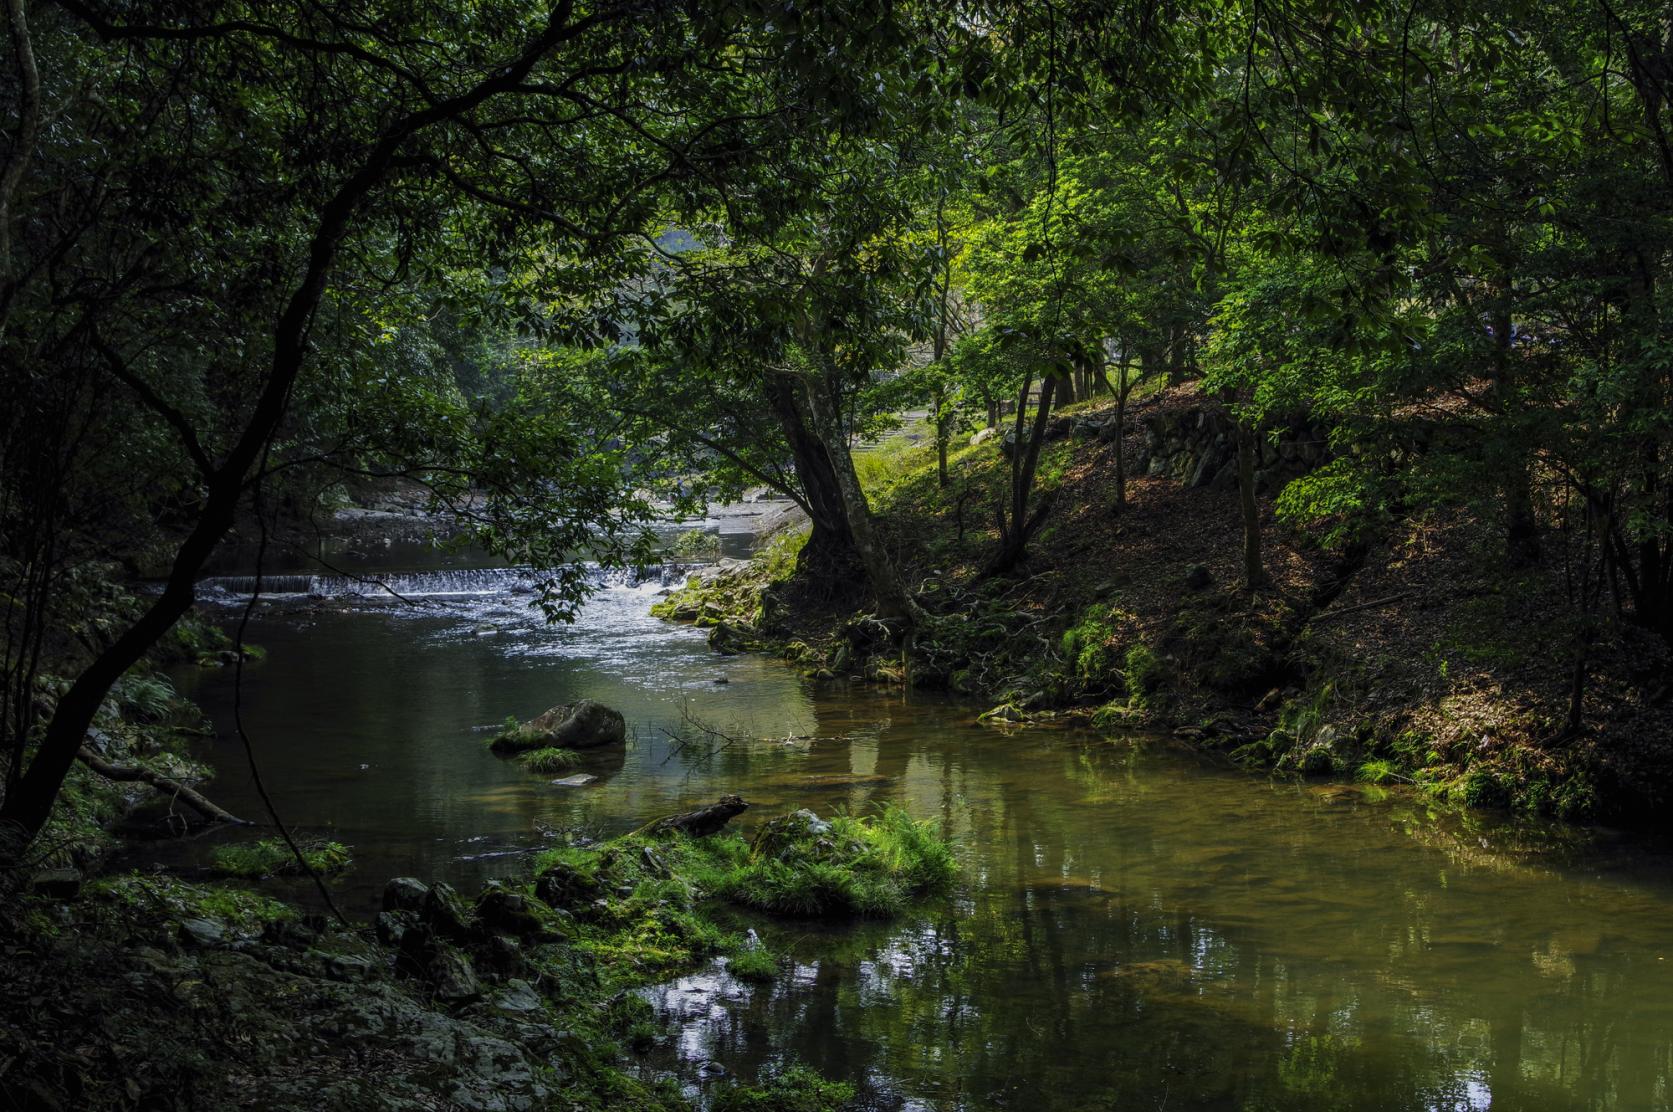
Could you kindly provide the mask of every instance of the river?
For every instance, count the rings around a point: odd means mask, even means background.
[[[938,823],[958,844],[966,878],[955,894],[899,921],[841,926],[749,921],[794,968],[772,985],[750,987],[709,968],[650,992],[676,1036],[638,1068],[675,1071],[694,1086],[704,1061],[745,1077],[791,1058],[860,1086],[866,1107],[914,1110],[1666,1109],[1673,1047],[1673,866],[1663,849],[1634,838],[1469,815],[1432,815],[1416,799],[1371,788],[1272,781],[1235,770],[1157,737],[1106,738],[1077,730],[978,726],[974,707],[918,694],[805,680],[776,660],[712,655],[701,632],[652,620],[645,612],[672,573],[608,583],[570,627],[545,625],[513,571],[435,568],[388,576],[406,604],[332,578],[281,580],[288,593],[259,608],[249,634],[270,656],[247,669],[240,700],[260,767],[287,822],[352,845],[357,864],[334,888],[350,915],[370,914],[383,880],[398,873],[446,879],[464,888],[520,870],[526,851],[565,831],[604,837],[733,790],[753,803],[743,827],[801,806],[824,813],[894,802]],[[587,786],[561,787],[488,754],[484,742],[500,721],[585,696],[622,709],[633,733],[625,753],[586,758]],[[217,801],[250,817],[261,811],[232,728],[232,669],[183,673],[180,686],[213,716]],[[739,740],[710,746],[676,742],[693,717]],[[203,840],[170,850],[177,866],[210,849]],[[210,596],[233,602],[241,585],[225,579]]]

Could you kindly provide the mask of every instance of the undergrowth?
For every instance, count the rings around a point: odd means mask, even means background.
[[[287,844],[280,839],[263,839],[253,842],[218,847],[212,855],[213,871],[224,876],[257,879],[272,876],[299,875],[305,871]],[[309,868],[322,875],[338,872],[348,867],[352,858],[347,846],[334,841],[312,841],[299,846]]]

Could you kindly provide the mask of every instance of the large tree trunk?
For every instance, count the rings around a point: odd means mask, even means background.
[[[875,597],[882,617],[902,622],[909,627],[915,624],[918,613],[876,533],[868,502],[859,481],[832,387],[824,375],[809,374],[800,376],[796,399],[801,407],[805,422],[822,444],[829,459],[853,545]]]
[[[1238,483],[1243,532],[1243,557],[1245,586],[1252,591],[1267,586],[1270,581],[1263,565],[1259,508],[1256,496],[1255,463],[1256,454],[1255,431],[1240,420],[1236,425]]]
[[[861,567],[836,470],[827,447],[809,426],[799,397],[800,387],[794,376],[769,373],[766,383],[766,397],[791,449],[795,467],[810,513],[811,533],[798,558],[798,570],[840,581],[860,573]]]

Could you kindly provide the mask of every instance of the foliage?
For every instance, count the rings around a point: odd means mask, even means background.
[[[300,875],[309,870],[321,876],[345,870],[353,859],[347,846],[334,841],[312,841],[300,843],[300,847],[306,868],[298,862],[289,845],[279,839],[263,839],[248,843],[239,843],[218,847],[212,855],[213,869],[224,876],[258,879],[274,876]]]
[[[765,949],[757,947],[740,951],[728,959],[727,970],[731,975],[743,981],[755,983],[770,983],[778,977],[780,971],[778,959]]]
[[[714,1112],[837,1112],[854,1098],[854,1086],[845,1083],[828,1081],[804,1067],[793,1066],[762,1077],[754,1085],[730,1084],[717,1091],[711,1106]]]

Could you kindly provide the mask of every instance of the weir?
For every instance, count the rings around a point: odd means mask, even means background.
[[[217,575],[197,581],[199,600],[207,602],[245,600],[258,593],[265,598],[374,599],[419,599],[535,593],[541,580],[540,573],[526,567],[466,568],[364,574],[319,574]],[[696,565],[671,563],[651,565],[641,568],[605,568],[589,564],[586,569],[587,582],[594,587],[672,586],[681,583]]]

